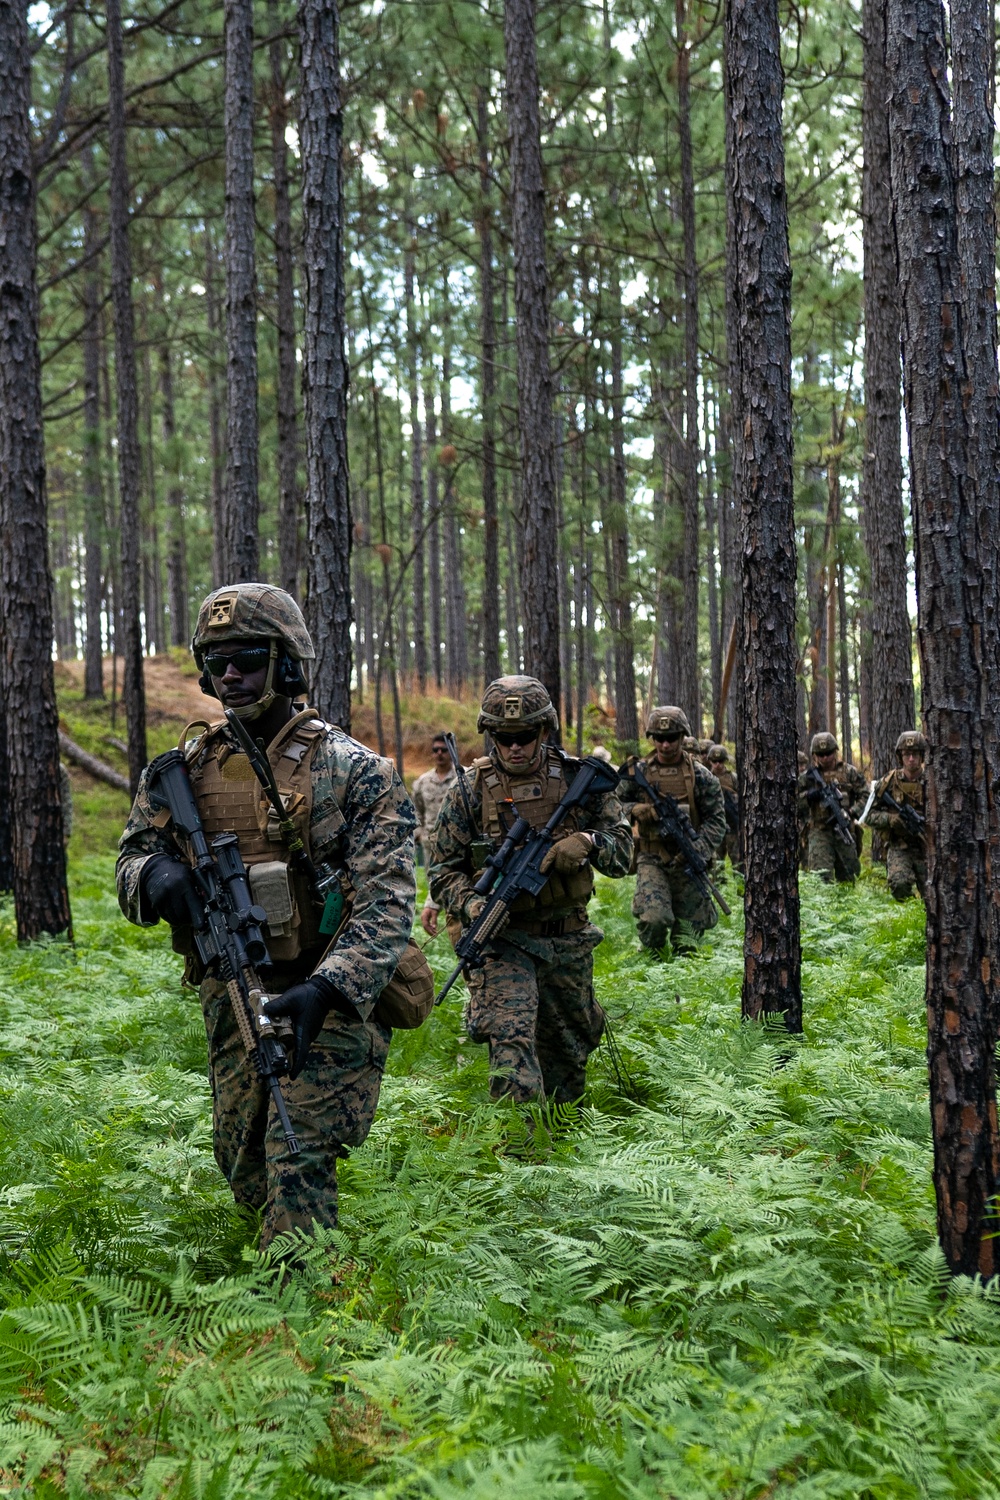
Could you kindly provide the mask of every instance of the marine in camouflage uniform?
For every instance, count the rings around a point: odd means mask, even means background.
[[[706,756],[708,768],[722,787],[727,827],[726,834],[717,851],[720,861],[728,854],[733,867],[739,874],[743,872],[739,815],[738,790],[735,775],[730,765],[729,751],[725,745],[712,744]]]
[[[649,797],[627,774],[618,790],[628,816],[638,826],[636,859],[637,883],[632,907],[642,945],[658,953],[666,951],[668,939],[675,953],[694,952],[701,934],[718,921],[713,903],[702,896],[687,873],[677,848],[660,837],[655,809]],[[654,741],[654,751],[639,763],[647,779],[657,791],[669,793],[686,810],[697,835],[701,854],[710,861],[726,834],[725,804],[720,783],[683,745],[691,730],[685,713],[679,707],[670,705],[653,707],[647,720],[646,735]]]
[[[245,1052],[226,988],[200,967],[185,918],[191,881],[188,844],[172,827],[168,813],[151,807],[145,771],[121,842],[116,881],[125,917],[141,926],[164,917],[173,925],[174,948],[186,955],[185,978],[198,984],[208,1039],[216,1159],[238,1203],[264,1210],[261,1245],[285,1230],[337,1223],[336,1160],[366,1138],[375,1113],[391,1032],[370,1014],[406,948],[414,916],[413,807],[392,765],[292,699],[306,691],[300,663],[315,656],[299,607],[284,591],[256,583],[215,590],[202,605],[193,644],[205,691],[236,711],[264,741],[283,800],[313,860],[343,871],[349,915],[334,943],[318,931],[322,910],[304,876],[289,869],[287,850],[265,795],[228,724],[191,725],[184,744],[195,795],[209,840],[221,832],[236,832],[255,899],[268,913],[270,1014],[288,1016],[295,1034],[295,1062],[282,1087],[302,1151],[290,1157],[270,1096]]]
[[[807,869],[821,874],[826,881],[852,882],[860,872],[860,829],[856,824],[867,799],[867,783],[861,773],[852,765],[838,758],[838,742],[831,733],[821,732],[812,737],[810,747],[813,763],[829,786],[834,785],[854,834],[855,845],[852,849],[836,834],[831,814],[821,801],[819,790],[810,782],[807,771],[800,775],[797,787],[797,804],[800,821],[805,831]]]
[[[588,920],[587,905],[593,886],[593,869],[615,878],[629,873],[631,832],[615,793],[597,795],[565,818],[542,867],[550,876],[539,897],[524,896],[513,903],[511,921],[491,947],[483,968],[471,972],[465,1024],[471,1041],[489,1044],[491,1096],[509,1095],[519,1101],[573,1102],[584,1092],[587,1059],[604,1033],[604,1015],[593,990],[593,953],[604,934]],[[509,799],[533,828],[545,825],[573,781],[580,764],[546,741],[546,732],[559,726],[545,686],[532,677],[510,676],[492,682],[484,694],[478,728],[492,736],[492,752],[474,761],[468,787],[471,822],[458,786],[446,796],[434,832],[434,859],[429,872],[431,895],[446,911],[450,922],[467,926],[481,911],[484,899],[474,894],[474,884],[488,854],[501,844]]]
[[[886,860],[888,881],[891,893],[898,902],[912,897],[914,886],[924,898],[926,886],[926,833],[912,834],[907,831],[899,814],[880,804],[880,797],[886,791],[901,805],[909,806],[922,815],[925,811],[924,767],[927,740],[919,731],[911,730],[900,734],[895,749],[899,764],[878,782],[871,807],[866,820],[869,826],[880,831],[887,842]]]
[[[440,808],[448,791],[456,782],[456,773],[443,735],[436,735],[430,744],[434,763],[431,769],[414,780],[411,794],[417,818],[416,838],[418,862],[429,865],[431,857],[431,839]],[[428,894],[420,914],[421,925],[432,938],[437,936],[437,907]]]

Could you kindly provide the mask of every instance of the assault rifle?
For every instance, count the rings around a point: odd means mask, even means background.
[[[926,826],[926,820],[925,816],[909,805],[901,804],[886,789],[879,794],[877,800],[900,817],[905,832],[913,838],[923,838]]]
[[[467,819],[471,828],[473,821],[473,816],[466,777],[458,752],[455,735],[449,731],[444,733],[444,741],[456,775]]]
[[[805,773],[808,788],[806,792],[807,799],[812,803],[819,802],[828,812],[835,835],[855,852],[857,848],[853,831],[846,815],[838,792],[835,785],[827,782],[817,766],[810,766]]]
[[[660,837],[675,846],[683,861],[686,872],[704,899],[712,899],[726,916],[731,916],[731,910],[722,894],[708,874],[708,863],[697,847],[697,834],[686,811],[670,793],[658,791],[651,785],[637,758],[624,762],[618,773],[619,778],[630,777],[649,796],[656,811]]]
[[[152,807],[169,809],[173,827],[187,838],[194,856],[193,877],[200,899],[191,911],[194,943],[200,961],[227,986],[244,1046],[262,1080],[270,1089],[290,1154],[298,1154],[300,1148],[290,1121],[279,1080],[289,1067],[286,1043],[293,1033],[286,1022],[275,1023],[262,1009],[268,995],[262,978],[272,969],[263,929],[267,913],[252,901],[246,870],[235,833],[219,833],[209,846],[191,783],[185,755],[175,748],[156,758],[150,765],[147,789]]]
[[[501,934],[509,919],[511,904],[522,894],[537,896],[547,884],[549,876],[541,873],[540,866],[554,842],[555,831],[568,814],[592,796],[613,791],[619,776],[607,763],[589,755],[582,760],[581,767],[553,814],[541,829],[534,829],[521,815],[516,815],[499,849],[489,856],[474,888],[475,894],[487,898],[483,910],[462,935],[455,947],[458,962],[434,1002],[439,1005],[462,972],[484,966],[487,946]]]

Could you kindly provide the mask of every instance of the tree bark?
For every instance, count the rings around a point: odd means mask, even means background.
[[[879,777],[894,765],[897,735],[915,724],[911,631],[907,602],[907,559],[902,498],[900,328],[895,241],[893,227],[887,99],[889,88],[885,62],[885,0],[862,0],[863,60],[862,134],[864,159],[862,185],[865,355],[864,368],[865,440],[862,476],[862,512],[865,546],[870,562],[870,618],[871,650],[878,667],[871,677],[872,694],[870,731],[873,775]]]
[[[227,417],[225,511],[223,568],[228,582],[256,581],[259,573],[258,540],[258,445],[257,302],[253,176],[254,159],[253,0],[225,0],[225,225],[227,372]]]
[[[412,565],[414,611],[413,622],[414,662],[419,694],[425,696],[427,685],[427,642],[425,596],[425,537],[423,454],[423,433],[420,414],[419,333],[417,327],[414,291],[416,240],[416,226],[409,222],[407,229],[409,241],[404,261],[404,292],[407,344],[407,392],[410,421],[410,518],[413,556]]]
[[[89,259],[84,286],[85,323],[83,334],[84,392],[84,523],[86,552],[85,601],[86,628],[84,694],[86,699],[104,699],[102,636],[102,565],[104,509],[101,469],[100,395],[100,361],[101,293],[98,262],[95,247],[99,238],[96,211],[89,203],[84,213],[84,256]],[[92,184],[95,169],[92,148],[87,154],[88,172]]]
[[[690,47],[685,30],[686,0],[676,0],[675,12],[677,59],[678,117],[684,274],[684,352],[683,537],[681,552],[681,616],[678,690],[680,703],[685,706],[697,736],[700,732],[700,677],[698,663],[699,557],[699,469],[700,448],[698,424],[698,273],[696,253],[695,203],[690,104]]]
[[[887,0],[886,29],[891,176],[900,294],[905,404],[909,442],[923,711],[929,744],[926,791],[928,820],[927,975],[928,1055],[939,1237],[952,1272],[991,1276],[996,1270],[994,1203],[1000,1169],[995,1076],[997,935],[993,854],[1000,832],[994,793],[1000,768],[994,702],[998,672],[996,561],[1000,545],[992,476],[979,468],[988,458],[991,417],[980,409],[971,379],[973,371],[987,374],[986,403],[995,384],[996,312],[984,282],[993,277],[993,241],[982,237],[990,216],[976,197],[970,170],[992,189],[992,155],[971,161],[992,131],[977,113],[972,95],[989,98],[993,17],[981,6],[989,40],[986,71],[964,27],[968,14],[960,4],[952,13],[956,104],[953,154],[944,12],[939,0]],[[977,222],[960,225],[962,213],[976,213]]]
[[[129,240],[129,207],[130,191],[126,155],[126,128],[121,0],[107,0],[107,32],[109,92],[109,192],[112,299],[114,319],[120,530],[120,578],[116,592],[122,626],[120,652],[123,658],[123,701],[128,725],[129,777],[133,796],[147,759],[146,726],[140,599],[140,463],[131,250]]]
[[[3,733],[7,777],[0,796],[11,804],[11,870],[18,940],[30,940],[71,929],[60,795],[58,727],[51,645],[53,637],[52,582],[48,564],[45,469],[38,325],[36,204],[31,132],[31,69],[26,0],[0,0],[0,621]],[[0,849],[0,871],[7,853]]]
[[[753,1019],[780,1011],[788,1031],[801,1031],[801,966],[797,864],[795,696],[795,596],[796,546],[792,478],[790,269],[781,113],[783,87],[777,0],[730,0],[726,20],[727,127],[732,203],[732,317],[728,334],[737,369],[736,489],[741,512],[743,737],[739,766],[746,849],[743,1015]]]
[[[189,644],[185,525],[174,399],[173,372],[169,328],[166,324],[167,312],[160,283],[158,287],[165,325],[163,338],[159,346],[161,419],[164,448],[163,458],[168,477],[167,506],[168,541],[167,546],[167,588],[170,616],[170,639],[173,646],[185,646]]]
[[[317,653],[312,698],[322,713],[348,731],[350,726],[351,639],[350,556],[351,534],[347,439],[348,370],[344,337],[343,211],[341,158],[342,120],[339,56],[339,18],[335,0],[301,0],[298,13],[301,48],[300,138],[301,142],[305,338],[304,385],[307,464],[308,618]]]
[[[271,78],[270,120],[274,205],[276,290],[277,380],[278,538],[279,572],[282,587],[297,599],[300,548],[299,529],[298,450],[296,402],[296,356],[293,259],[288,154],[286,132],[289,121],[285,74],[287,56],[284,38],[274,34],[268,48]],[[269,0],[269,14],[273,33],[280,31],[280,12],[275,0]]]
[[[504,15],[508,123],[510,132],[510,175],[516,327],[522,511],[521,522],[524,554],[523,585],[526,669],[545,684],[554,703],[560,702],[557,537],[553,403],[553,386],[549,358],[549,297],[545,243],[544,185],[541,147],[534,0],[505,0]]]
[[[482,360],[481,390],[483,435],[483,481],[482,485],[484,525],[483,622],[483,652],[484,680],[486,684],[501,676],[499,602],[499,522],[497,502],[496,415],[496,323],[493,254],[493,233],[486,87],[477,90],[477,135],[480,181],[480,317]]]
[[[437,431],[431,375],[433,368],[432,360],[427,360],[424,372],[424,407],[428,462],[428,536],[429,606],[429,638],[434,681],[439,690],[443,685],[443,648],[441,577],[441,526],[439,481],[437,463]]]
[[[221,587],[225,581],[225,469],[222,451],[222,431],[223,413],[219,387],[219,372],[215,355],[221,332],[221,324],[216,279],[218,264],[215,243],[210,230],[206,225],[205,238],[205,268],[206,314],[209,333],[209,349],[207,355],[210,434],[212,473],[212,574],[214,587]]]

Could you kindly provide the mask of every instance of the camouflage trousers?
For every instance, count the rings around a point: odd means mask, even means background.
[[[820,874],[826,881],[853,882],[860,873],[860,862],[856,848],[847,846],[830,828],[809,828],[808,835],[807,869]]]
[[[326,1226],[337,1225],[336,1162],[344,1147],[360,1145],[369,1135],[392,1031],[373,1022],[352,1022],[331,1013],[312,1047],[304,1069],[296,1080],[282,1079],[282,1089],[301,1153],[290,1156],[268,1088],[262,1083],[245,1051],[227,991],[217,980],[207,978],[199,988],[209,1046],[209,1068],[212,1091],[214,1155],[237,1203],[264,1210],[260,1247],[265,1248],[276,1235],[297,1227],[309,1231],[314,1221]]]
[[[606,1019],[593,991],[593,951],[603,938],[601,930],[590,924],[576,932],[545,938],[512,935],[496,942],[483,968],[471,972],[465,1022],[470,1040],[489,1045],[490,1092],[493,1099],[508,1095],[520,1102],[551,1100],[562,1104],[578,1100],[584,1092],[587,1060],[599,1044]]]
[[[896,900],[902,902],[911,897],[915,885],[921,897],[925,896],[926,877],[926,862],[917,851],[905,845],[890,843],[887,850],[887,875],[890,891]]]
[[[669,938],[678,951],[695,946],[698,935],[717,921],[714,909],[705,901],[680,864],[662,859],[656,855],[639,853],[637,860],[637,878],[631,913],[637,918],[638,935],[643,946],[658,951],[664,949]]]

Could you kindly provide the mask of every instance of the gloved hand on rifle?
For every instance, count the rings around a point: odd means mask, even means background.
[[[473,893],[464,903],[462,909],[462,918],[464,927],[472,925],[486,906],[486,898]]]
[[[271,1019],[286,1018],[291,1022],[294,1038],[294,1058],[288,1074],[291,1079],[297,1078],[303,1069],[311,1048],[323,1026],[330,1009],[355,1021],[360,1018],[357,1009],[330,980],[320,975],[313,975],[266,1002],[263,1008]]]
[[[632,816],[633,820],[640,824],[655,823],[658,817],[657,810],[651,802],[640,802],[633,805]]]
[[[165,853],[153,855],[143,867],[140,879],[140,901],[159,919],[165,919],[171,926],[198,925],[201,919],[199,899],[191,868],[179,859]]]
[[[587,864],[595,843],[593,835],[584,831],[576,831],[557,841],[545,855],[539,868],[541,874],[547,874],[554,870],[559,873],[566,874],[576,873]]]

